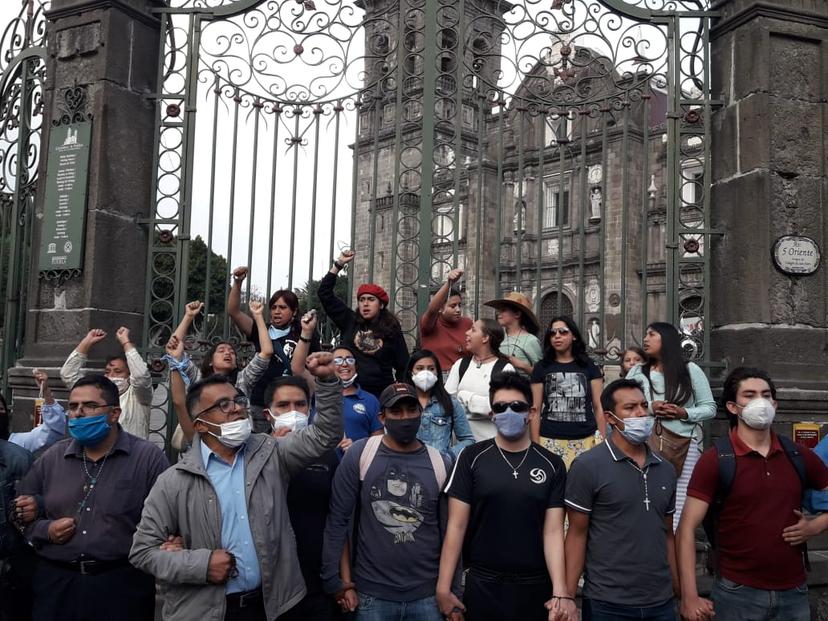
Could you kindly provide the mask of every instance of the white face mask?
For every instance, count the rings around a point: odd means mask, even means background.
[[[424,392],[428,392],[436,383],[438,378],[436,374],[429,370],[422,370],[412,376],[412,379],[415,386]]]
[[[129,387],[129,378],[119,377],[108,377],[116,386],[119,392],[119,394],[123,394]]]
[[[207,432],[215,437],[225,446],[229,448],[236,448],[242,445],[248,439],[252,432],[252,425],[249,416],[235,421],[218,424],[213,423],[200,419],[195,419],[209,425],[221,428],[221,436],[211,432]]]
[[[770,428],[775,416],[775,408],[772,402],[768,399],[760,397],[752,400],[742,408],[740,416],[746,425],[751,428],[757,430],[765,430]]]
[[[355,373],[350,379],[346,380],[341,380],[342,385],[344,388],[348,388],[354,384],[357,378],[358,374]]]
[[[283,414],[275,415],[271,413],[272,425],[274,431],[284,428],[288,428],[293,432],[306,428],[308,425],[308,415],[298,411],[294,410]]]

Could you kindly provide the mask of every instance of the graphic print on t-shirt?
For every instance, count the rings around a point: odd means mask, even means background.
[[[394,535],[394,543],[413,543],[415,539],[414,534],[422,524],[424,519],[422,511],[425,501],[422,482],[415,476],[403,470],[399,464],[391,462],[383,474],[375,480],[370,490],[371,506],[375,518],[388,532]]]
[[[587,380],[585,374],[579,373],[554,372],[546,374],[544,394],[545,395],[544,414],[548,420],[558,422],[583,422],[587,421],[586,412]]]
[[[369,330],[364,331],[357,331],[354,338],[354,344],[360,351],[366,354],[374,354],[383,348],[383,340],[375,335],[373,331]]]

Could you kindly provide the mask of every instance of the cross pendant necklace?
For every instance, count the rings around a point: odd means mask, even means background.
[[[498,446],[496,441],[495,444],[501,456],[507,464],[512,470],[512,475],[516,481],[518,477],[518,469],[522,466],[528,455],[528,453],[531,448],[531,444],[526,450],[520,462],[517,466],[513,466],[512,464],[506,457],[499,445]]]
[[[649,512],[651,502],[649,498],[648,489],[648,479],[647,475],[649,466],[645,467],[643,470],[631,461],[626,461],[628,463],[642,474],[644,487],[644,497],[643,504],[645,505],[645,509]]]

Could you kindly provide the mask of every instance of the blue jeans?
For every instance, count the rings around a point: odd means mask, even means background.
[[[440,613],[434,596],[406,602],[384,600],[359,592],[359,605],[356,611],[356,621],[443,621],[443,617]]]
[[[582,620],[587,621],[605,621],[628,620],[659,621],[676,621],[678,617],[676,613],[675,601],[672,598],[665,603],[648,607],[638,607],[622,605],[596,600],[584,599],[582,613]],[[717,616],[716,621],[720,621]]]
[[[806,583],[793,589],[778,591],[772,591],[754,588],[738,584],[725,578],[719,578],[716,582],[711,594],[717,621],[809,621],[811,617]]]

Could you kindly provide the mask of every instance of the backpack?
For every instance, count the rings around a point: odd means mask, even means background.
[[[703,527],[710,546],[710,553],[708,557],[708,569],[717,576],[719,563],[717,538],[718,530],[718,523],[725,501],[731,490],[736,474],[736,457],[730,437],[727,435],[717,439],[714,443],[718,456],[718,485],[712,502],[703,521]],[[803,493],[806,488],[806,470],[804,457],[798,446],[789,438],[785,436],[777,435],[780,443],[785,453],[798,475]],[[806,569],[810,570],[806,544],[803,544],[803,556]]]
[[[493,367],[490,381],[497,375],[501,374],[506,365],[509,364],[507,359],[499,357]],[[458,383],[460,382],[470,365],[472,360],[472,356],[462,358],[459,368],[459,374]]]

